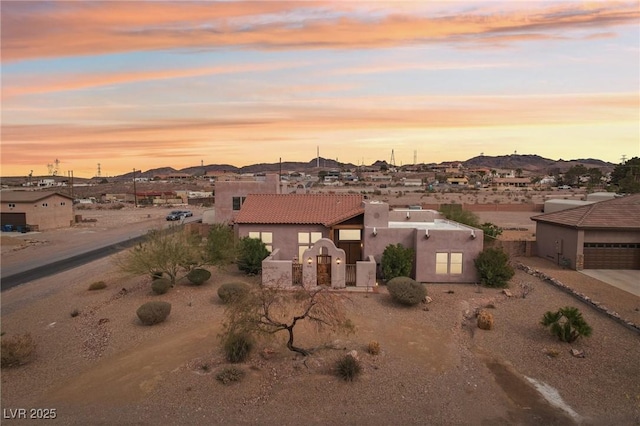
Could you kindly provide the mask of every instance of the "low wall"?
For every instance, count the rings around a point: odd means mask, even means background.
[[[545,204],[528,204],[516,203],[512,204],[502,203],[476,204],[478,203],[470,204],[462,203],[464,204],[458,204],[465,210],[477,212],[542,212]],[[443,203],[441,204],[423,204],[420,206],[424,209],[440,210],[441,206],[447,205],[451,205],[451,203]]]
[[[356,287],[372,288],[375,287],[376,281],[376,264],[375,260],[373,256],[368,256],[368,260],[364,261],[356,261]]]
[[[292,270],[293,264],[292,260],[279,260],[280,250],[276,249],[267,258],[262,261],[262,283],[264,286],[275,287],[288,287],[292,285],[293,279],[293,274]]]
[[[485,244],[485,246],[490,247],[500,248],[504,251],[511,257],[530,257],[537,256],[537,253],[535,241],[528,240],[524,241],[511,241],[495,240],[489,244]]]

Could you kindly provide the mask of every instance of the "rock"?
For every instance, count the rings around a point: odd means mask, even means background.
[[[484,310],[481,310],[478,315],[477,322],[478,329],[479,328],[485,330],[489,330],[493,329],[494,323],[494,319],[492,314],[491,313]]]
[[[504,289],[503,288],[502,293],[508,297],[512,297],[513,296],[510,290],[506,289]]]
[[[432,302],[433,300],[430,296],[426,296],[422,301],[423,304],[428,304]]]
[[[348,355],[352,357],[356,360],[360,359],[358,357],[358,352],[355,350],[353,350],[349,352]]]
[[[260,353],[260,354],[264,360],[265,359],[268,360],[272,358],[275,353],[275,352],[273,349],[269,348],[264,348]]]
[[[584,358],[585,356],[584,351],[575,349],[572,348],[570,351],[572,356],[573,356],[577,358]]]

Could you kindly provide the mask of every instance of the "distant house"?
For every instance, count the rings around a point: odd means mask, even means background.
[[[477,282],[477,274],[473,261],[483,248],[483,235],[481,230],[441,219],[437,212],[430,210],[390,210],[387,203],[365,201],[362,195],[342,194],[248,194],[235,221],[237,236],[261,239],[272,253],[263,263],[263,284],[268,285],[302,285],[307,286],[326,285],[336,288],[349,286],[370,287],[374,285],[384,249],[390,244],[401,244],[415,251],[413,276],[416,280],[426,282]]]
[[[422,179],[408,179],[404,178],[402,181],[403,186],[414,187],[419,187],[423,186],[423,184]]]
[[[146,206],[157,205],[186,204],[186,200],[181,197],[174,191],[137,191],[134,193],[129,193],[125,194],[125,201],[137,204],[138,205],[148,205]]]
[[[74,223],[73,198],[67,195],[56,192],[44,191],[1,191],[1,222],[2,226],[11,225],[15,228],[23,228],[28,225],[33,230],[48,230],[69,227]]]
[[[536,222],[536,241],[538,256],[548,259],[560,265],[574,269],[640,269],[640,194],[628,196],[538,215],[530,218]]]
[[[451,177],[447,178],[447,184],[454,186],[467,186],[469,182],[467,178],[463,176],[459,177]]]
[[[505,177],[503,178],[497,178],[493,179],[492,185],[499,188],[528,188],[531,184],[531,179],[524,177]]]

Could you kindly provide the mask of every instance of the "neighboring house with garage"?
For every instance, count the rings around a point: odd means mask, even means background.
[[[535,216],[530,218],[536,222],[536,243],[538,256],[553,261],[559,265],[578,270],[587,269],[640,269],[640,194],[636,194]]]
[[[28,225],[31,230],[45,230],[69,227],[73,224],[74,220],[73,203],[73,198],[62,193],[47,191],[2,191],[1,196],[1,223],[4,230],[6,225],[11,225],[15,228],[24,227]]]
[[[390,210],[387,203],[365,200],[362,195],[348,194],[248,194],[234,222],[235,231],[239,237],[259,238],[264,242],[271,254],[263,263],[262,277],[264,285],[303,285],[307,287],[325,285],[335,288],[354,287],[371,287],[375,285],[384,249],[390,244],[400,244],[415,251],[413,278],[421,282],[462,283],[477,282],[478,278],[473,261],[483,249],[483,231],[443,219],[437,211],[412,209]]]

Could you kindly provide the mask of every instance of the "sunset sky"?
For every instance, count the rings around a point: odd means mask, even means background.
[[[204,164],[246,165],[261,162],[308,161],[315,157],[318,146],[322,157],[358,164],[390,159],[393,149],[397,164],[425,163],[467,159],[479,155],[536,154],[553,159],[596,158],[614,163],[640,154],[640,14],[638,2],[462,2],[343,1],[338,3],[307,1],[284,2],[88,1],[0,2],[2,85],[1,176],[46,175],[50,164],[59,159],[59,175],[96,176],[99,162],[102,177],[167,166],[177,169]]]

